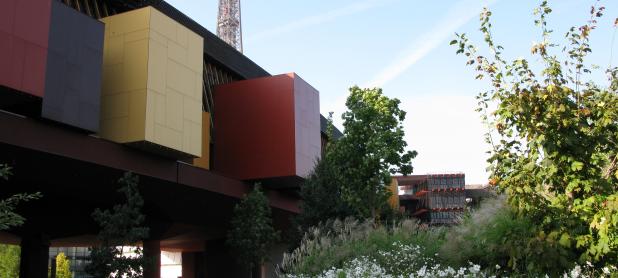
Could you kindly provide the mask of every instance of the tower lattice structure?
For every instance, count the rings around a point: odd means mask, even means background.
[[[242,42],[241,12],[240,0],[219,0],[217,29],[217,35],[223,40],[241,52],[243,51]]]

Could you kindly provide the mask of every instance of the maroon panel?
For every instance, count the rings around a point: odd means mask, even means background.
[[[15,10],[15,15],[13,23],[13,34],[16,36],[21,38],[30,43],[45,47],[47,47],[48,41],[49,25],[51,13],[51,0],[7,0],[10,1],[16,1]]]
[[[22,90],[26,92],[31,92],[37,95],[42,96],[45,89],[46,66],[48,54],[48,49],[38,45],[26,43],[24,48],[25,56],[23,63]]]
[[[6,0],[2,2],[2,3],[0,11],[0,32],[8,33],[12,33],[14,17],[15,17],[15,8],[17,1],[13,0]]]
[[[214,158],[213,169],[230,176],[244,180],[276,177],[295,176],[295,171],[294,90],[294,81],[292,77],[287,75],[276,76],[240,81],[216,87],[214,96],[215,110],[213,116],[215,121],[214,130]]]
[[[291,74],[294,78],[295,127],[296,169],[296,175],[300,177],[306,177],[313,169],[315,164],[321,156],[320,120],[319,103],[319,92],[296,74]]]
[[[45,68],[47,53],[51,7],[51,0],[1,0],[0,5],[0,38],[1,42],[0,47],[0,84],[30,94],[43,97],[44,92]]]

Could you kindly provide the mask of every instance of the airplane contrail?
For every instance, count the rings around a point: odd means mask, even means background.
[[[442,18],[442,22],[432,28],[416,39],[404,53],[403,58],[399,58],[386,67],[381,71],[369,82],[364,86],[369,88],[376,87],[381,87],[400,76],[408,69],[452,36],[454,32],[479,14],[480,8],[479,2],[488,6],[494,4],[497,0],[482,1],[474,0],[462,0],[450,8],[446,14]]]

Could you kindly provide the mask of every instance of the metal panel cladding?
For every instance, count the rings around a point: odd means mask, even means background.
[[[214,96],[215,110],[213,116],[215,121],[214,130],[214,161],[212,169],[239,179],[248,180],[288,177],[305,177],[313,167],[320,155],[320,131],[319,92],[312,87],[295,74],[291,73],[230,83],[216,87]]]
[[[202,84],[203,62],[203,38],[150,6],[101,19],[105,24],[105,29],[101,115],[101,127],[100,136],[119,143],[130,143],[164,155],[200,157],[202,153]]]
[[[91,131],[97,132],[99,128],[101,73],[103,50],[104,24],[85,15],[57,1],[52,1],[51,23],[47,59],[45,86],[45,95],[43,99],[42,116],[46,118]]]
[[[51,0],[1,0],[0,5],[0,85],[8,87],[28,94],[40,97],[44,96],[45,78],[45,72],[47,56],[48,39],[50,26]]]

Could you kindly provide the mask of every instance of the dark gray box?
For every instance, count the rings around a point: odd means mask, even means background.
[[[45,92],[43,97],[42,116],[49,119],[82,129],[98,133],[99,128],[100,96],[101,87],[104,31],[104,24],[85,15],[57,1],[52,1],[51,17],[49,37],[49,45],[46,69]]]

